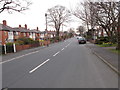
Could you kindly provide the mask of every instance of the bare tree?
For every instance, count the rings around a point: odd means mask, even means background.
[[[90,13],[88,1],[84,1],[86,2],[82,2],[78,3],[75,9],[76,10],[72,10],[72,14],[74,15],[79,19],[83,21],[86,25],[88,30],[90,29],[89,25],[90,27]]]
[[[16,11],[19,12],[29,9],[28,7],[32,4],[30,1],[24,0],[0,0],[0,13],[1,13],[6,10],[10,13],[12,13],[12,11]]]
[[[118,9],[119,12],[118,17],[118,22],[117,26],[118,24],[117,29],[118,35],[117,33],[118,37],[117,39],[119,40],[117,40],[118,42],[117,48],[116,49],[120,50],[120,2],[119,0]]]
[[[79,26],[77,29],[81,36],[83,36],[83,34],[85,30],[84,26]]]
[[[71,14],[69,10],[63,6],[58,5],[53,7],[49,9],[48,10],[48,14],[47,12],[48,16],[48,24],[50,24],[54,26],[56,30],[56,36],[59,36],[59,31],[62,25],[66,23],[69,23],[70,21]]]
[[[88,25],[86,26],[91,28],[92,29],[96,29],[94,28],[99,26],[103,28],[109,37],[111,37],[112,40],[113,38],[113,37],[117,35],[117,25],[118,19],[117,21],[118,17],[118,2],[115,2],[115,0],[113,1],[114,0],[109,0],[105,2],[92,2],[89,0],[87,1],[86,1],[82,3],[81,2],[81,6],[84,8],[82,10],[77,8],[74,12],[73,14],[77,17],[81,19],[82,20]]]

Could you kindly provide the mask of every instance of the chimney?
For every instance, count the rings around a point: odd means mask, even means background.
[[[19,28],[21,28],[21,25],[19,25]]]
[[[37,31],[39,31],[39,28],[37,26]]]
[[[27,29],[27,24],[25,24],[25,29]]]
[[[3,20],[3,25],[5,25],[6,27],[7,23],[6,20]]]

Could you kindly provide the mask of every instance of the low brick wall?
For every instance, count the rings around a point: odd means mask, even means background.
[[[31,48],[40,46],[40,44],[31,44],[29,45],[16,45],[16,51],[19,51]]]
[[[32,46],[28,45],[16,45],[16,51],[20,51],[23,50],[28,49]]]
[[[16,51],[19,51],[31,48],[36,47],[43,46],[43,45],[47,46],[47,44],[50,44],[50,41],[43,41],[37,44],[33,44],[25,45],[16,45]]]
[[[48,44],[50,44],[50,41],[45,41],[42,43],[46,46]]]

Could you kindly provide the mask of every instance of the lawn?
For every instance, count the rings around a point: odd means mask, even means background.
[[[118,45],[116,44],[97,44],[98,46],[103,47],[116,47]]]
[[[112,49],[109,50],[115,53],[120,54],[120,50]]]
[[[97,45],[97,46],[104,47],[116,47],[118,45],[116,44],[100,44],[102,45],[98,44]],[[120,50],[112,49],[108,49],[112,52],[118,54],[120,54]]]

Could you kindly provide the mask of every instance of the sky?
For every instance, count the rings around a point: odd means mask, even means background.
[[[40,27],[39,28],[40,31],[44,31],[45,29],[45,14],[49,8],[53,7],[57,5],[61,5],[67,7],[68,9],[75,8],[75,5],[78,5],[76,4],[82,0],[30,0],[32,3],[32,5],[30,5],[29,10],[22,12],[23,13],[14,12],[11,14],[10,14],[6,11],[5,11],[1,13],[0,14],[0,22],[1,24],[3,20],[6,20],[7,21],[7,25],[13,27],[18,27],[20,24],[23,28],[26,23],[28,27],[30,29],[36,29],[36,27]],[[76,28],[80,25],[82,24],[80,20],[75,17],[73,17],[73,19],[74,21],[68,24],[67,27],[63,27],[64,31],[68,30],[70,28]],[[48,29],[51,29],[51,27],[48,27]]]

